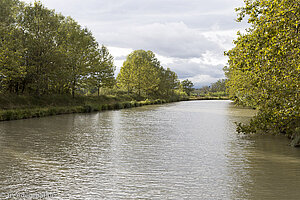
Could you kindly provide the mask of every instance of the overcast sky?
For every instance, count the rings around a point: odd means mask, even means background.
[[[247,23],[239,23],[235,22],[236,17],[235,8],[243,6],[243,0],[84,0],[40,0],[44,5],[50,9],[54,9],[65,16],[71,16],[83,26],[91,30],[99,43],[107,46],[114,57],[118,73],[121,66],[127,55],[133,51],[139,49],[150,50],[154,52],[165,68],[168,67],[177,73],[180,79],[188,79],[194,82],[196,87],[207,85],[224,77],[223,68],[227,64],[227,59],[224,55],[224,51],[228,50],[233,47],[232,42],[236,37],[236,32],[239,30],[243,31],[247,27]],[[34,2],[34,0],[25,0],[25,2]]]

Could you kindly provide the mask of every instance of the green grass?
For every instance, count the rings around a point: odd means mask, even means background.
[[[192,96],[188,99],[191,100],[229,100],[229,97],[223,96],[202,96],[204,97],[198,96]]]
[[[137,101],[133,99],[127,95],[121,96],[103,95],[98,97],[94,96],[80,96],[73,98],[70,96],[61,96],[57,95],[51,96],[34,97],[30,96],[15,96],[12,95],[8,96],[0,96],[0,121],[4,121],[24,119],[41,117],[64,114],[79,113],[89,113],[93,112],[109,110],[124,109],[141,106],[167,103],[177,101],[181,99],[171,98],[167,100],[161,99],[152,100],[146,99],[142,101]]]
[[[88,104],[111,104],[116,102],[131,101],[132,99],[129,95],[119,96],[108,95],[94,96],[77,96],[74,98],[68,95],[58,95],[40,96],[42,97],[36,96],[26,96],[8,95],[0,96],[0,110],[21,109],[47,107],[51,106],[55,107],[74,106],[80,106]]]

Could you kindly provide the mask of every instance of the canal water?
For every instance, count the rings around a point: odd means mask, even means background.
[[[35,199],[42,197],[49,199],[281,199],[300,199],[300,150],[289,146],[289,142],[285,137],[277,136],[248,136],[238,135],[235,130],[235,122],[247,122],[255,111],[247,109],[237,108],[229,101],[190,101],[120,110],[86,114],[77,114],[4,122],[0,122],[0,199]]]

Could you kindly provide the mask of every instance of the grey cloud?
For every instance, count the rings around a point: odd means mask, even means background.
[[[112,46],[117,46],[127,48],[152,50],[161,55],[171,57],[184,58],[188,58],[201,57],[204,52],[208,50],[213,51],[223,51],[223,49],[216,43],[209,40],[200,32],[196,30],[188,28],[183,22],[178,23],[161,24],[157,23],[136,27],[129,26],[129,27],[120,28],[118,33],[114,32],[105,33],[101,33],[97,34],[97,38],[103,38],[104,42]]]
[[[113,58],[115,59],[113,60],[126,60],[127,56],[117,56]]]
[[[199,75],[207,75],[213,78],[215,78],[222,77],[224,73],[223,74],[223,69],[224,65],[211,65],[207,64],[190,62],[190,61],[184,59],[184,60],[177,61],[172,64],[169,66],[172,70],[176,71],[180,79],[185,79],[191,77],[193,77]]]

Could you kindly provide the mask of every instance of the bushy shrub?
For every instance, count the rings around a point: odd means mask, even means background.
[[[107,104],[108,108],[108,110],[113,110],[114,109],[114,105],[112,104]]]
[[[121,103],[116,103],[113,105],[113,109],[123,109],[123,104]]]
[[[123,105],[124,108],[131,108],[132,106],[133,105],[129,102],[124,102]]]
[[[102,110],[105,110],[103,111],[108,110],[108,105],[107,104],[103,104],[102,106]]]

